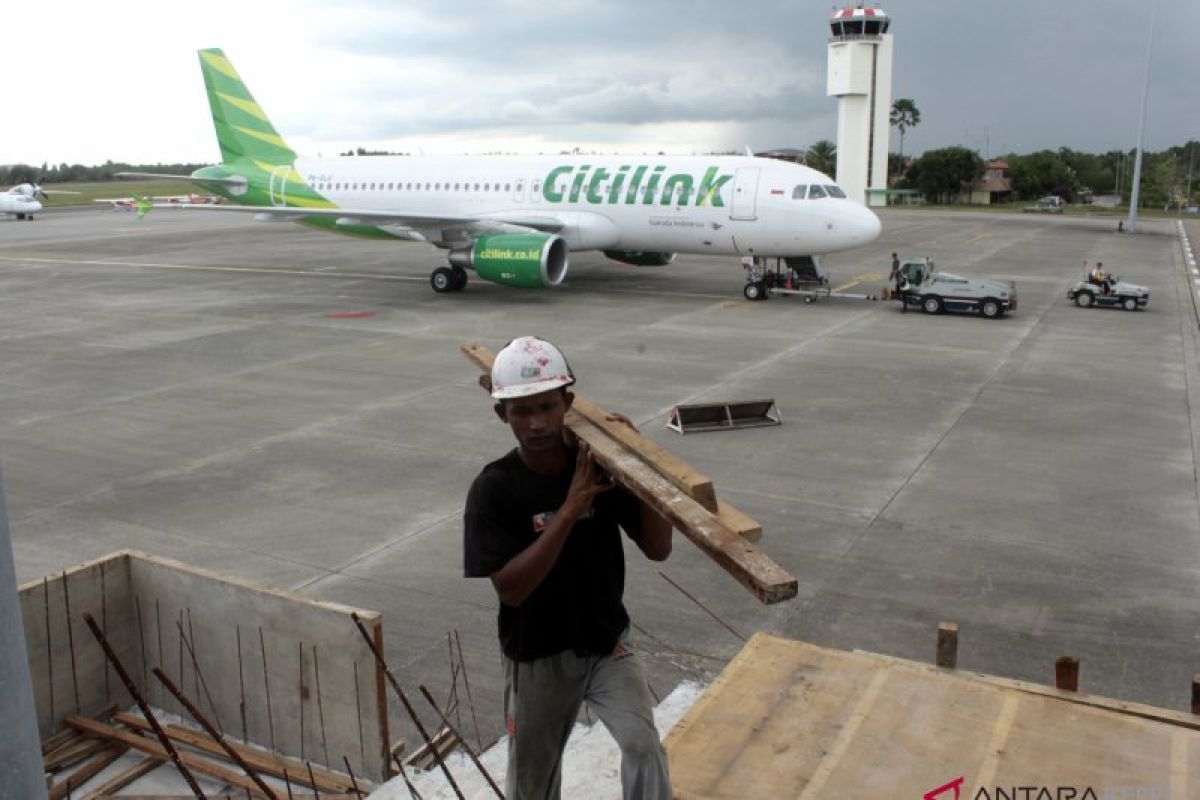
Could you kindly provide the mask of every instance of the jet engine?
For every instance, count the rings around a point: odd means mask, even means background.
[[[636,266],[645,267],[656,267],[670,265],[675,260],[675,253],[604,250],[604,255],[609,259]]]
[[[502,285],[525,288],[535,288],[555,286],[561,283],[568,270],[568,248],[564,239],[556,235],[531,232],[512,234],[486,234],[478,237],[470,248],[453,250],[449,253],[449,262],[456,267],[474,269],[480,277]]]

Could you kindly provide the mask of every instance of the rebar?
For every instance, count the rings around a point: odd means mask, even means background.
[[[433,743],[424,726],[388,667],[386,661],[367,631],[356,612],[352,612],[351,617],[374,656],[378,666],[382,669],[405,709],[441,769],[458,798],[465,800],[464,796]]]
[[[85,612],[83,617],[122,681],[137,704],[170,758],[198,799],[204,800],[205,796],[190,771],[183,763],[173,744],[160,725],[149,706],[129,676],[121,662],[91,615]]]
[[[229,744],[224,739],[222,735],[170,679],[161,668],[155,668],[154,674],[159,680],[176,699],[201,726],[205,731],[246,774],[272,800],[276,799],[277,795]]]

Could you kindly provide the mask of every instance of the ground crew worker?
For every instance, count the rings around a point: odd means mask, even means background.
[[[583,442],[573,442],[563,420],[575,397],[568,389],[576,379],[558,348],[533,336],[511,341],[495,358],[490,379],[495,414],[511,428],[519,446],[485,467],[475,480],[468,495],[464,517],[464,560],[466,577],[489,577],[500,600],[498,625],[505,672],[505,712],[509,741],[505,795],[511,800],[553,800],[560,797],[562,753],[582,703],[586,701],[620,746],[623,795],[626,800],[669,800],[671,793],[666,754],[654,725],[649,690],[639,658],[628,641],[629,618],[622,601],[625,564],[618,525],[649,559],[661,562],[671,553],[672,525],[603,472]],[[634,427],[622,414],[609,418]]]
[[[1108,294],[1111,290],[1111,277],[1103,269],[1102,262],[1098,261],[1092,271],[1091,276],[1091,280],[1095,285],[1100,286],[1104,294]]]

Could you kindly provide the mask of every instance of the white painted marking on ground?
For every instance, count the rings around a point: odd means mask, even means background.
[[[334,273],[309,270],[212,266],[158,263],[152,262],[133,262],[94,260],[60,259],[0,256],[1,261],[56,264],[71,264],[93,266],[133,267],[144,268],[226,272],[262,274],[280,274],[342,278],[386,280],[393,281],[413,281],[424,282],[428,281],[428,277],[357,273]]]

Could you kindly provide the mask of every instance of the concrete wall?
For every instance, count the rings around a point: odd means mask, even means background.
[[[42,739],[62,728],[64,717],[73,714],[93,715],[114,702],[125,708],[133,702],[115,672],[110,668],[101,648],[84,621],[83,613],[90,613],[101,627],[122,662],[127,665],[136,684],[145,684],[136,643],[136,624],[131,597],[128,558],[122,553],[82,564],[53,576],[24,584],[18,590],[40,732]]]
[[[357,774],[378,781],[387,777],[387,723],[384,679],[350,615],[356,612],[376,641],[382,645],[382,619],[379,614],[266,589],[169,560],[132,552],[123,552],[21,587],[21,602],[42,736],[57,730],[68,713],[95,713],[114,701],[126,708],[133,702],[106,665],[103,654],[81,617],[89,611],[99,624],[106,617],[106,634],[150,705],[191,718],[150,672],[159,666],[202,712],[225,733],[288,755],[341,769],[346,756]],[[65,602],[69,593],[71,615],[69,631]]]

